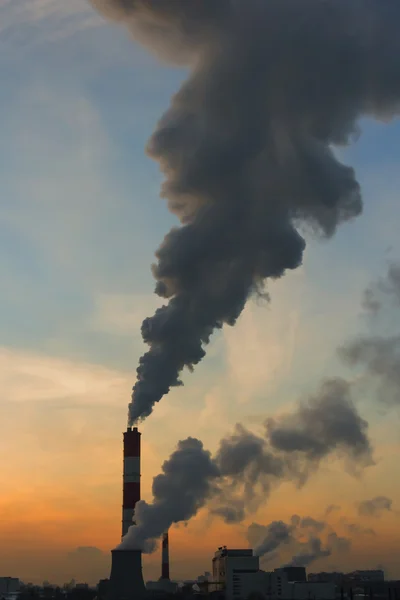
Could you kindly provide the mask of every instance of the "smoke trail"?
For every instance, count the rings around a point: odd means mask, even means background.
[[[349,533],[354,535],[373,536],[377,535],[375,531],[371,528],[367,528],[357,523],[353,523],[349,522],[344,516],[340,520],[341,524]]]
[[[281,521],[274,521],[266,526],[254,523],[249,526],[247,533],[248,540],[256,555],[263,559],[263,562],[279,559],[280,552],[287,547],[291,552],[295,551],[290,562],[284,566],[306,566],[321,558],[329,556],[336,551],[345,551],[349,549],[351,542],[348,538],[338,536],[325,521],[318,521],[311,517],[305,517],[301,518],[294,514],[288,524]],[[320,535],[324,531],[328,532],[325,536],[325,545]],[[308,537],[307,541],[303,543],[304,536]]]
[[[394,299],[395,305],[400,306],[400,264],[395,262],[389,264],[387,272],[384,277],[379,279],[378,281],[367,288],[364,293],[363,304],[364,308],[375,316],[382,310],[383,306],[382,297],[386,299],[388,296]]]
[[[328,547],[323,549],[322,545],[322,541],[317,537],[311,537],[306,544],[302,544],[302,548],[300,552],[292,557],[291,561],[286,566],[302,566],[304,567],[309,565],[320,558],[322,558],[330,556],[332,552],[332,549]]]
[[[248,533],[248,539],[251,545],[258,537],[258,543],[255,544],[254,553],[257,556],[264,557],[269,554],[272,555],[282,544],[289,543],[292,538],[292,534],[293,526],[288,525],[282,521],[273,521],[267,526],[261,526],[258,524],[254,523],[249,526]]]
[[[355,458],[370,464],[372,460],[370,447],[367,434],[368,423],[361,418],[351,398],[351,388],[349,383],[344,380],[336,378],[324,382],[315,397],[310,398],[307,403],[302,403],[297,412],[284,416],[277,420],[271,419],[267,420],[267,428],[272,448],[279,450],[296,452],[303,451],[311,463],[318,461],[337,447],[342,447]]]
[[[393,331],[393,326],[391,326],[390,333],[378,335],[365,335],[353,340],[338,349],[339,357],[350,367],[362,367],[373,383],[377,384],[377,398],[388,407],[395,407],[400,405],[400,334]],[[379,317],[392,304],[397,311],[400,306],[400,264],[394,263],[389,266],[386,275],[365,291],[363,305],[374,318]]]
[[[152,504],[142,501],[137,503],[134,518],[136,525],[131,527],[123,540],[121,548],[138,548],[149,552],[154,551],[156,540],[175,523],[186,522],[208,503],[211,511],[229,523],[241,522],[248,513],[257,509],[261,502],[266,502],[270,490],[284,481],[302,484],[325,456],[336,454],[357,465],[361,468],[373,463],[371,446],[367,434],[367,425],[358,415],[347,390],[338,386],[334,403],[330,394],[326,395],[326,383],[307,405],[301,404],[290,414],[275,420],[267,419],[264,436],[258,436],[237,424],[233,434],[222,439],[214,456],[205,450],[201,441],[191,438],[179,442],[178,446],[162,467],[162,473],[153,479],[153,500]],[[323,529],[324,523],[308,517],[302,520],[298,518],[293,521],[292,526],[306,528],[313,531],[315,535]],[[282,432],[287,432],[288,424],[296,430],[301,444],[288,444],[276,441],[286,439]]]
[[[142,323],[142,335],[150,350],[141,358],[128,415],[131,424],[150,415],[156,403],[174,386],[181,385],[180,374],[184,367],[191,369],[202,360],[212,332],[225,324],[233,325],[241,313],[250,294],[261,287],[267,278],[278,278],[301,265],[305,242],[295,227],[305,223],[325,236],[333,235],[338,225],[360,214],[362,207],[360,190],[352,169],[338,162],[331,149],[331,144],[346,144],[355,132],[357,119],[364,114],[385,117],[398,112],[400,95],[399,25],[400,6],[397,0],[91,0],[92,4],[108,18],[125,24],[135,39],[166,60],[189,67],[189,78],[173,99],[147,146],[148,154],[159,163],[166,179],[161,193],[183,225],[169,232],[156,254],[159,263],[153,267],[157,293],[170,301]]]
[[[379,516],[385,511],[392,511],[392,507],[393,501],[389,498],[385,496],[377,496],[371,499],[363,501],[359,503],[358,510],[359,515],[364,516]]]
[[[123,549],[136,548],[151,552],[155,549],[156,540],[174,523],[188,520],[194,516],[216,490],[214,482],[220,475],[219,471],[209,452],[204,449],[201,441],[193,438],[189,438],[179,442],[177,448],[170,457],[162,466],[163,473],[154,478],[152,487],[153,497],[153,503],[149,504],[144,501],[140,501],[136,504],[135,513],[135,521],[137,525],[130,528],[119,547]],[[168,522],[167,528],[163,525]]]

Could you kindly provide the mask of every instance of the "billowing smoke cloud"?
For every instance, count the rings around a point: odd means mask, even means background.
[[[335,552],[345,552],[349,550],[351,546],[351,540],[347,538],[338,536],[335,532],[330,532],[324,545],[321,539],[314,535],[310,536],[307,542],[301,543],[299,552],[294,555],[287,566],[301,566],[305,567],[316,561],[316,560],[330,556]]]
[[[149,504],[144,501],[140,501],[136,504],[135,513],[135,521],[137,525],[130,528],[119,547],[120,549],[137,548],[152,552],[155,548],[155,541],[174,523],[189,521],[216,491],[215,482],[220,476],[219,471],[209,452],[205,450],[201,441],[192,437],[179,442],[177,448],[162,466],[162,473],[154,478],[152,487],[153,503]]]
[[[324,381],[315,395],[306,402],[300,404],[295,411],[275,419],[267,419],[265,426],[265,437],[257,436],[238,425],[233,435],[222,440],[216,458],[221,474],[229,483],[223,487],[223,494],[218,496],[219,505],[213,512],[224,518],[226,522],[241,521],[246,510],[256,510],[266,499],[272,488],[284,480],[289,480],[302,485],[323,458],[333,453],[343,456],[352,472],[374,464],[372,448],[368,436],[368,424],[360,416],[351,398],[350,387],[347,383],[339,379]]]
[[[400,334],[391,334],[389,335],[369,335],[361,337],[350,342],[339,349],[339,355],[346,364],[352,367],[363,367],[367,374],[377,385],[377,399],[389,406],[400,406]],[[400,265],[395,263],[390,265],[386,276],[368,289],[364,298],[364,306],[376,317],[383,309],[385,300],[394,299],[396,307],[400,307]]]
[[[254,554],[257,556],[264,557],[272,554],[283,544],[291,542],[292,537],[293,525],[288,525],[282,521],[273,521],[268,526],[264,526],[254,523],[249,526],[248,533],[248,539],[251,545],[253,545],[253,540],[258,540],[258,544],[255,545],[254,550]]]
[[[307,543],[302,544],[302,548],[300,552],[292,557],[291,561],[286,566],[301,566],[305,567],[309,565],[313,562],[317,560],[331,555],[332,551],[331,548],[322,548],[322,541],[317,537],[311,537]]]
[[[358,511],[359,515],[371,517],[372,516],[376,517],[381,515],[384,511],[392,511],[392,500],[385,496],[378,496],[371,499],[360,502],[358,507]]]
[[[138,548],[150,552],[155,549],[155,541],[175,523],[186,522],[208,503],[211,512],[221,517],[228,523],[239,522],[265,502],[271,489],[284,481],[302,484],[323,457],[336,453],[362,468],[372,463],[372,452],[367,433],[367,425],[359,416],[347,393],[333,402],[330,395],[325,393],[327,382],[308,404],[302,404],[292,413],[278,419],[266,421],[265,436],[256,435],[240,425],[236,426],[233,434],[222,439],[214,456],[204,449],[202,442],[192,438],[179,442],[178,446],[162,467],[162,473],[153,480],[153,503],[141,501],[136,504],[135,522],[122,542],[122,548]],[[324,528],[324,523],[308,517],[302,520],[298,517],[292,521],[292,527],[305,527],[317,534]],[[295,431],[302,444],[289,444],[283,441],[289,427]],[[274,526],[268,535],[278,535],[278,528]],[[311,419],[312,427],[307,424]]]
[[[249,526],[247,536],[250,545],[254,547],[254,553],[262,558],[264,562],[279,561],[280,553],[286,549],[295,552],[286,566],[307,566],[318,559],[329,556],[336,551],[344,552],[350,548],[351,542],[348,538],[338,536],[326,522],[317,520],[311,517],[300,517],[294,514],[288,524],[281,521],[274,521],[265,526],[254,523]],[[326,530],[325,542],[321,539],[320,534]],[[303,541],[306,536],[307,540]]]
[[[223,517],[226,522],[241,521],[246,508],[256,510],[260,504],[268,498],[272,485],[276,484],[286,478],[290,478],[290,458],[274,453],[270,447],[267,437],[256,436],[238,423],[232,435],[221,440],[215,459],[225,483],[222,492],[218,498],[219,507],[211,512]]]
[[[277,419],[269,419],[266,425],[271,446],[276,450],[291,452],[302,452],[312,463],[319,460],[334,450],[342,449],[353,458],[367,464],[372,464],[372,452],[367,433],[368,423],[361,418],[351,398],[351,389],[349,384],[341,379],[333,379],[324,382],[316,396],[309,399],[308,403],[303,403],[296,412]]]
[[[107,17],[126,24],[135,39],[168,60],[189,67],[190,77],[172,100],[171,106],[161,119],[147,147],[148,154],[159,163],[165,177],[162,195],[183,226],[170,231],[156,254],[158,262],[153,268],[157,294],[169,302],[142,323],[142,335],[150,350],[140,359],[129,414],[130,424],[147,417],[171,387],[181,385],[180,374],[185,366],[190,370],[201,361],[213,330],[235,323],[251,293],[260,289],[267,278],[278,278],[301,264],[306,243],[296,228],[305,224],[326,237],[333,235],[340,224],[360,214],[362,208],[360,189],[352,169],[340,163],[331,150],[332,144],[346,144],[354,134],[358,117],[364,114],[387,117],[398,111],[400,98],[398,25],[400,10],[396,0],[172,0],[90,0]]]

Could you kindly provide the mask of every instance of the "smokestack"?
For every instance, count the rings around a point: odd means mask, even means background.
[[[169,563],[169,535],[168,530],[163,534],[162,541],[162,559],[161,580],[170,580]]]
[[[141,600],[145,597],[146,591],[143,578],[142,568],[141,551],[137,550],[124,550],[114,549],[112,552],[112,562],[109,587],[109,593],[108,600]]]
[[[123,497],[122,520],[122,538],[126,535],[130,526],[133,524],[133,518],[136,503],[140,500],[140,457],[141,435],[136,427],[128,427],[127,431],[123,434],[124,457],[123,474]]]

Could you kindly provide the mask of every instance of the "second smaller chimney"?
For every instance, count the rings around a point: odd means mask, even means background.
[[[163,535],[162,540],[162,566],[161,579],[170,581],[169,562],[169,535],[167,530]]]

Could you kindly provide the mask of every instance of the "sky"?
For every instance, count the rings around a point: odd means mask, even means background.
[[[2,423],[0,485],[0,575],[18,576],[24,581],[61,583],[73,579],[94,583],[109,573],[110,551],[120,538],[122,438],[137,361],[144,349],[140,336],[140,323],[159,306],[150,269],[156,248],[175,221],[158,195],[162,180],[157,167],[145,154],[144,146],[186,72],[158,63],[130,40],[123,30],[102,21],[83,0],[0,0],[0,107],[1,113],[0,163],[1,193],[0,216],[0,419]],[[302,267],[268,287],[272,302],[251,299],[237,325],[214,336],[205,359],[193,374],[184,374],[185,386],[168,394],[141,428],[143,497],[151,502],[151,481],[182,437],[198,436],[211,452],[238,421],[257,433],[263,420],[286,411],[311,394],[325,377],[350,374],[337,358],[336,348],[350,338],[372,328],[361,306],[363,291],[385,272],[387,261],[400,258],[398,189],[400,184],[397,155],[400,123],[361,122],[362,135],[351,147],[338,150],[357,171],[365,203],[363,216],[341,228],[329,242],[310,238]],[[400,451],[399,412],[383,408],[370,388],[364,386],[357,397],[357,409],[368,420],[377,463],[358,476],[348,472],[340,459],[325,460],[301,490],[290,484],[280,485],[245,524],[228,526],[203,511],[187,525],[171,530],[171,576],[185,579],[211,569],[211,558],[218,545],[246,546],[247,525],[253,521],[264,524],[296,514],[326,520],[339,535],[351,536],[351,549],[317,561],[310,570],[373,568],[383,565],[389,577],[400,577],[395,555],[400,533],[400,486],[395,455]],[[359,514],[359,503],[378,496],[391,498],[393,509],[372,515]],[[158,553],[144,558],[145,579],[159,578],[161,560]],[[389,315],[388,328],[395,329],[398,319]],[[326,516],[326,508],[340,505]]]

